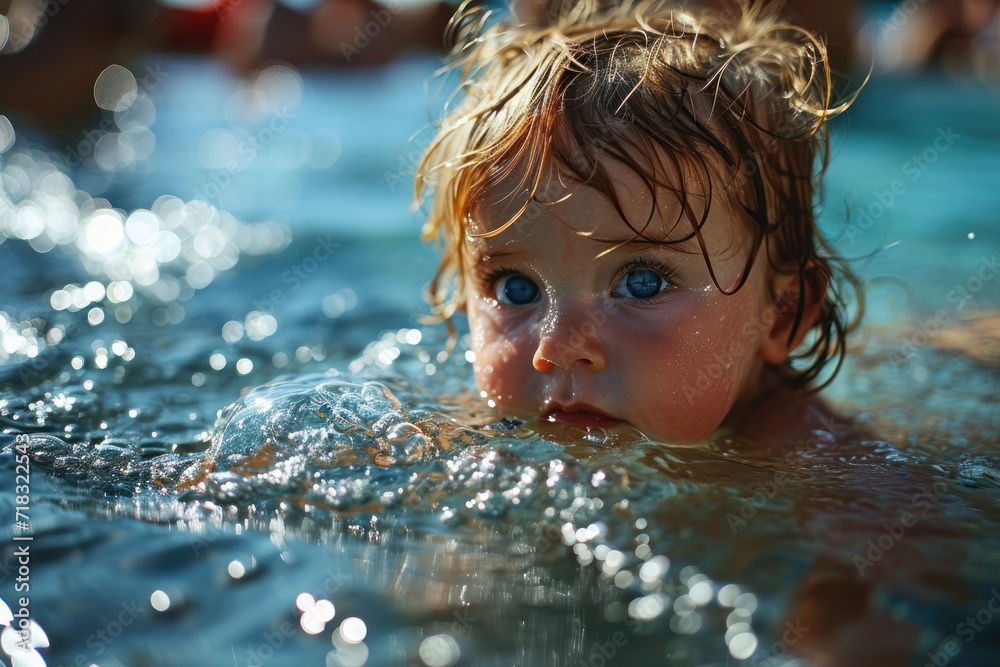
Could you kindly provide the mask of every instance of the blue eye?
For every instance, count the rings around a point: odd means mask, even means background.
[[[619,282],[615,289],[615,293],[628,298],[643,299],[650,299],[662,293],[668,285],[662,276],[652,269],[640,268],[628,272]]]
[[[497,299],[502,303],[509,305],[525,305],[534,301],[539,296],[539,289],[531,279],[519,274],[513,274],[505,277],[498,281],[496,290],[497,294]]]

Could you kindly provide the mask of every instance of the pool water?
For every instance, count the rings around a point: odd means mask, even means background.
[[[828,395],[825,427],[790,451],[749,445],[724,432],[699,447],[673,447],[625,435],[498,420],[474,389],[465,338],[448,354],[442,328],[421,323],[421,290],[436,265],[433,250],[418,243],[420,213],[408,214],[413,165],[436,108],[424,89],[437,63],[413,59],[377,72],[301,73],[277,64],[245,82],[196,60],[158,61],[166,77],[116,118],[119,131],[44,138],[14,120],[19,139],[0,159],[0,253],[5,283],[0,312],[0,467],[5,539],[0,551],[0,598],[18,614],[19,549],[30,544],[30,614],[47,637],[36,653],[17,653],[9,630],[2,643],[21,665],[614,665],[994,665],[1000,652],[1000,415],[996,407],[998,357],[993,341],[1000,294],[989,268],[1000,245],[995,192],[1000,152],[997,90],[934,78],[873,81],[836,131],[823,218],[870,285],[868,327]],[[25,457],[30,463],[28,526],[16,526],[16,475]],[[67,153],[80,156],[83,167],[63,167]]]

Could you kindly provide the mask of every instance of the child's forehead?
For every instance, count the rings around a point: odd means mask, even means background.
[[[554,217],[582,234],[611,243],[633,244],[666,243],[683,252],[702,252],[697,236],[715,241],[710,246],[721,247],[724,236],[730,243],[737,229],[746,227],[733,213],[732,196],[723,188],[691,173],[674,174],[671,178],[663,169],[655,173],[655,180],[619,160],[604,155],[599,161],[605,178],[584,183],[565,169],[551,166],[542,173],[536,182],[525,178],[525,171],[506,165],[496,166],[489,184],[473,204],[467,219],[467,240],[494,234],[498,237],[517,233],[516,228],[544,215]],[[506,229],[502,229],[512,220],[516,221]]]

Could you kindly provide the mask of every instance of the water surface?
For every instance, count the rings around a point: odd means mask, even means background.
[[[66,142],[22,132],[1,160],[0,254],[6,283],[0,313],[0,469],[14,483],[18,444],[31,452],[30,532],[14,528],[15,496],[0,495],[8,536],[31,533],[31,614],[49,638],[40,654],[48,665],[573,665],[638,664],[993,665],[1000,647],[999,592],[997,363],[988,332],[999,293],[992,279],[975,279],[1000,246],[993,183],[1000,153],[996,91],[936,80],[874,81],[837,132],[823,219],[870,284],[870,325],[832,388],[825,427],[791,451],[751,447],[723,432],[701,447],[674,447],[625,436],[497,420],[474,389],[465,340],[448,355],[442,329],[420,323],[421,289],[435,267],[433,251],[418,244],[419,214],[407,214],[418,131],[434,113],[422,90],[434,63],[410,61],[371,75],[299,73],[279,65],[242,84],[196,61],[165,61],[166,82],[121,119],[114,149],[72,171],[63,166]],[[16,612],[16,543],[8,539],[0,552],[0,597]],[[953,139],[916,178],[906,162],[932,148],[943,130]],[[263,143],[254,156],[227,167],[252,137]],[[879,204],[898,178],[904,191],[876,216]],[[897,118],[887,108],[919,109]]]

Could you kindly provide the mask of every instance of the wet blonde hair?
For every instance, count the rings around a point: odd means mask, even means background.
[[[471,216],[490,188],[514,175],[530,196],[508,222],[482,236],[498,235],[520,218],[540,193],[549,168],[600,191],[615,207],[635,238],[674,244],[696,239],[717,288],[730,295],[742,287],[762,243],[772,269],[799,275],[799,295],[819,288],[825,291],[812,341],[793,357],[805,361],[794,374],[795,385],[807,386],[835,359],[831,380],[843,361],[846,334],[857,324],[862,298],[858,281],[818,231],[814,214],[828,157],[827,120],[847,108],[851,100],[833,107],[831,78],[825,45],[808,31],[780,21],[776,10],[750,0],[739,0],[731,10],[685,12],[675,3],[586,1],[558,4],[545,25],[521,25],[481,8],[462,8],[452,21],[452,64],[460,73],[459,102],[447,112],[416,171],[416,201],[430,201],[423,237],[443,244],[441,263],[431,283],[429,298],[437,318],[446,322],[465,305],[464,252]],[[645,236],[646,228],[656,212],[654,204],[644,227],[629,222],[601,160],[617,159],[641,176],[652,194],[664,187],[676,194],[691,232],[667,242]],[[754,242],[738,284],[730,290],[720,285],[701,234],[715,191],[722,189],[724,203],[752,229]],[[849,321],[843,290],[856,292],[859,312]],[[790,344],[800,326],[807,300],[798,298]]]

